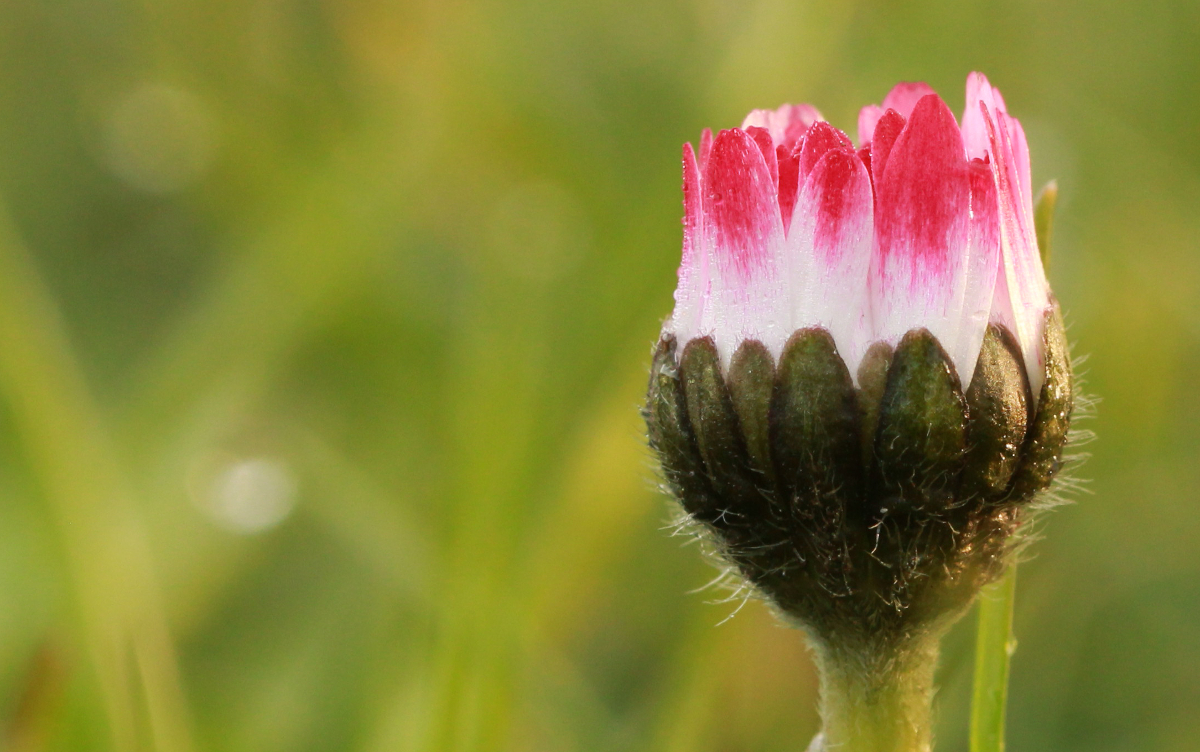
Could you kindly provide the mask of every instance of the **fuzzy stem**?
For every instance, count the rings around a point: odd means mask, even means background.
[[[822,752],[929,752],[931,748],[931,718],[934,672],[937,656],[937,641],[935,636],[923,636],[903,645],[856,647],[817,645],[815,651],[821,678]]]

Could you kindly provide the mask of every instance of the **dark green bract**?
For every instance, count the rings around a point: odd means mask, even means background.
[[[688,515],[710,531],[722,554],[777,607],[826,642],[840,645],[894,643],[928,631],[961,611],[981,586],[1001,573],[1011,541],[1033,498],[1048,487],[1060,467],[1073,405],[1072,375],[1061,319],[1056,305],[1046,318],[1044,384],[1034,401],[1023,362],[1011,335],[1001,327],[989,326],[971,384],[964,390],[946,352],[926,329],[911,330],[894,349],[878,343],[863,358],[856,385],[826,330],[803,329],[792,335],[777,363],[760,342],[743,342],[724,373],[712,339],[693,339],[679,353],[672,337],[661,340],[655,353],[645,415],[652,447],[660,458],[666,481]]]

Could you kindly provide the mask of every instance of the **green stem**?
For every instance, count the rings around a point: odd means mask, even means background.
[[[934,673],[937,657],[937,638],[928,634],[903,646],[846,649],[830,646],[817,646],[816,653],[821,675],[821,705],[823,749],[844,752],[929,752],[931,748],[931,719]]]
[[[1015,596],[1016,564],[1012,563],[999,581],[985,588],[980,595],[970,739],[970,752],[1003,752],[1005,715],[1010,658],[1016,647],[1012,632],[1012,619]]]

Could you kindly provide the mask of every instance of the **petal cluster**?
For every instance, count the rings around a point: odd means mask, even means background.
[[[689,143],[683,147],[684,238],[675,309],[665,327],[681,344],[698,337],[711,336],[726,367],[743,340],[758,340],[778,359],[784,344],[796,329],[826,328],[852,375],[873,342],[897,343],[910,330],[928,328],[950,357],[964,386],[971,381],[988,323],[1000,324],[1012,333],[1024,359],[1033,394],[1038,393],[1042,376],[1042,326],[1050,299],[1034,231],[1028,146],[1020,122],[1008,115],[1003,99],[981,73],[968,77],[965,113],[960,124],[946,105],[926,84],[900,83],[880,104],[863,107],[858,120],[859,147],[807,105],[753,111],[738,128],[702,134],[698,154]]]

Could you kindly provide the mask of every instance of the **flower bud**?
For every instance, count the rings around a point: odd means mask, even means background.
[[[981,586],[998,575],[1032,500],[1049,486],[1060,467],[1073,405],[1072,372],[1059,308],[1048,288],[1035,236],[1027,144],[1022,130],[983,75],[971,74],[961,127],[941,99],[923,84],[901,84],[878,106],[865,107],[859,118],[860,149],[807,105],[750,113],[742,127],[702,136],[699,153],[684,145],[684,242],[675,307],[654,353],[645,418],[668,485],[689,516],[708,530],[723,556],[770,601],[828,645],[880,644],[928,631],[963,610]]]

